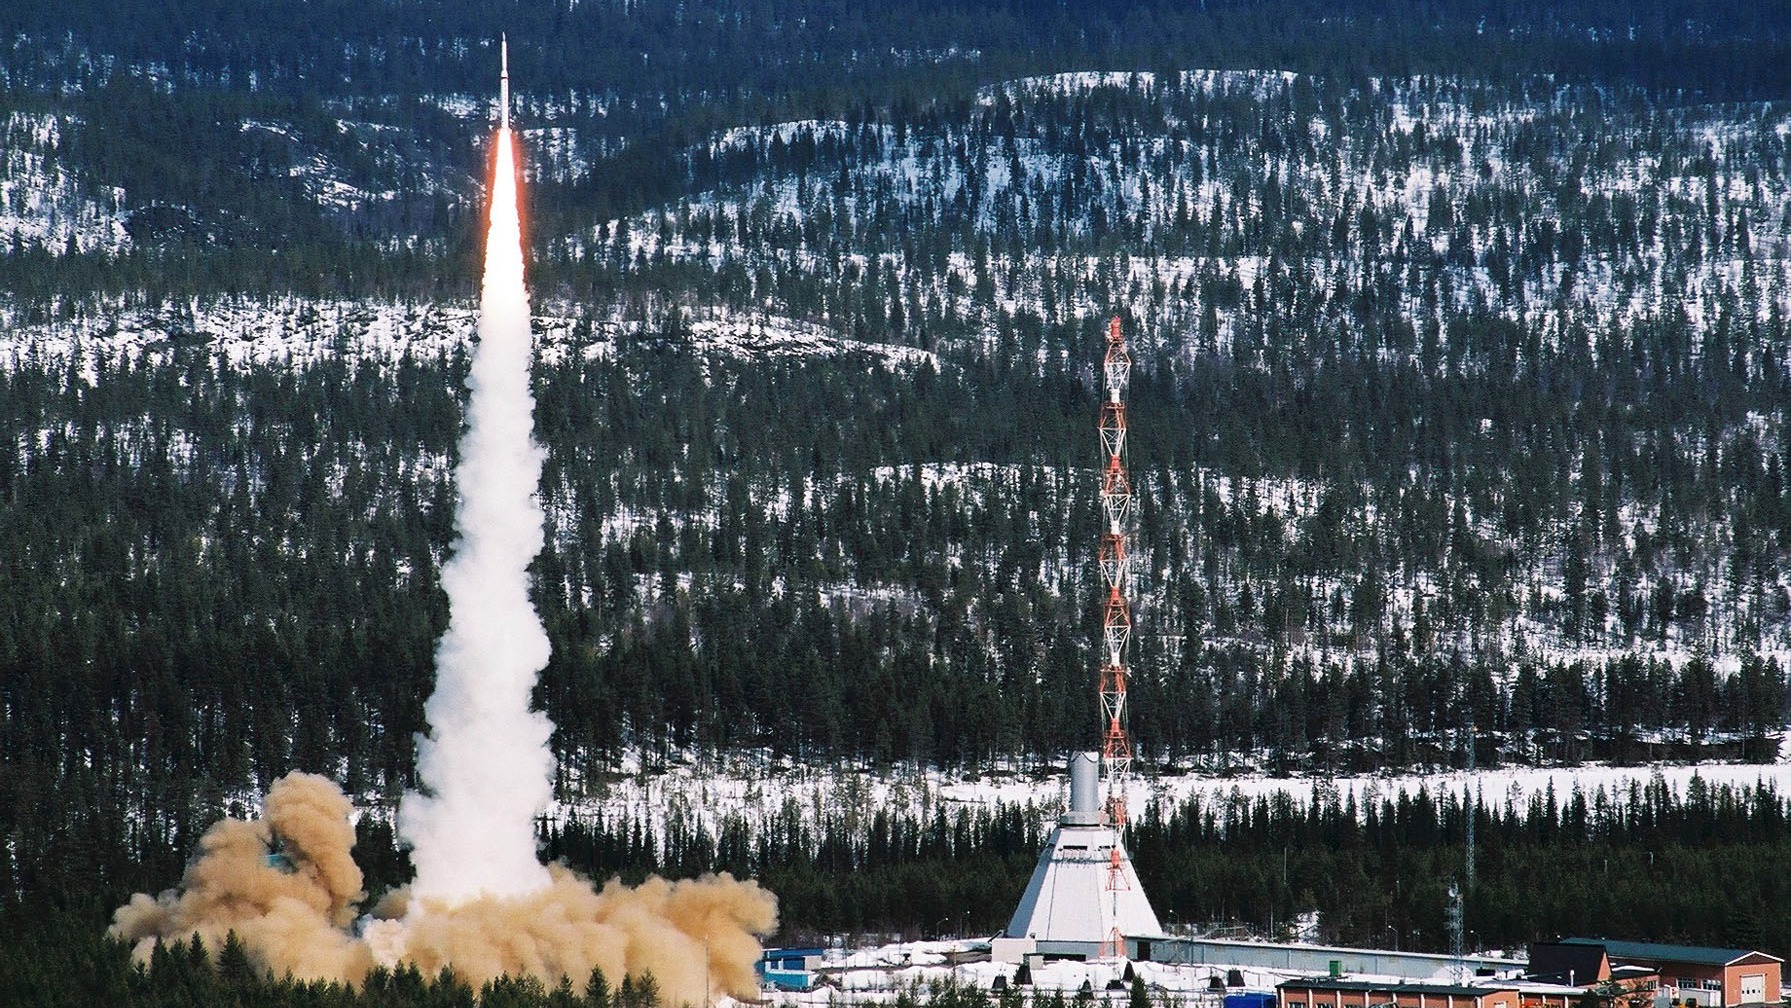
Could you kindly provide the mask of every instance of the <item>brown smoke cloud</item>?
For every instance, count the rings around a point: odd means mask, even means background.
[[[210,949],[218,950],[231,930],[273,973],[344,981],[361,979],[374,962],[368,950],[347,931],[362,893],[362,874],[348,853],[354,842],[350,802],[330,779],[297,772],[279,780],[267,795],[265,817],[257,821],[223,820],[210,828],[200,842],[200,853],[188,867],[179,887],[154,898],[139,893],[115,913],[110,935],[133,943],[136,956],[145,961],[157,940],[201,935]],[[294,869],[291,873],[266,863],[265,858],[274,848],[276,833]]]
[[[550,886],[523,898],[479,898],[451,906],[414,898],[403,888],[381,901],[361,938],[351,931],[363,895],[361,872],[352,859],[351,803],[331,781],[315,775],[294,773],[276,782],[267,797],[265,819],[254,821],[225,820],[211,827],[179,887],[154,898],[139,893],[116,912],[110,934],[133,943],[136,956],[146,961],[156,942],[200,935],[214,952],[233,930],[256,963],[278,975],[358,983],[373,966],[413,963],[428,977],[447,966],[475,986],[500,975],[533,975],[552,985],[564,974],[581,985],[595,966],[613,981],[652,974],[667,1004],[705,1004],[717,993],[756,998],[757,938],[776,929],[776,898],[756,884],[721,874],[682,882],[653,878],[632,889],[613,879],[599,890],[563,865],[549,866]],[[265,857],[277,842],[294,870],[268,864]]]

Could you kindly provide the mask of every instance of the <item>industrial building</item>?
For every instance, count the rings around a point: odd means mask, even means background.
[[[1560,941],[1534,943],[1530,950],[1530,971],[1533,978],[1580,986],[1609,984],[1614,990],[1631,993],[1654,993],[1653,1004],[1667,1008],[1673,1005],[1719,1008],[1781,1002],[1782,958],[1752,950],[1571,937]]]
[[[782,990],[805,991],[813,987],[826,950],[818,947],[800,948],[778,948],[764,949],[755,968],[763,985]]]
[[[1277,987],[1280,1008],[1520,1008],[1519,992],[1514,985],[1469,985],[1323,977],[1285,981]]]
[[[1391,976],[1414,980],[1454,979],[1458,971],[1465,969],[1483,976],[1513,977],[1524,972],[1524,960],[1474,954],[1458,957],[1446,954],[1288,942],[1269,942],[1240,939],[1178,936],[1152,943],[1152,961],[1168,964],[1236,966],[1290,973]]]

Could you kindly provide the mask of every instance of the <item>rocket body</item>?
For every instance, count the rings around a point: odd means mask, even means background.
[[[500,128],[507,130],[509,126],[509,81],[507,65],[507,35],[501,37],[500,47],[501,59],[499,100],[500,106]]]

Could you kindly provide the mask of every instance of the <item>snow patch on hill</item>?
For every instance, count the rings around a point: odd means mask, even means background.
[[[65,361],[72,357],[111,358],[198,351],[219,354],[236,363],[303,363],[332,356],[388,361],[404,357],[437,358],[468,345],[474,334],[477,312],[471,306],[448,304],[234,298],[207,300],[193,298],[147,306],[112,305],[98,310],[69,311],[66,318],[42,319],[40,311],[0,298],[0,369],[26,360]],[[941,363],[936,355],[913,347],[854,340],[825,327],[780,315],[707,310],[688,320],[685,346],[694,352],[746,360],[784,361],[820,357],[860,357],[873,366],[904,370]],[[575,355],[594,360],[612,354],[617,339],[659,337],[660,323],[611,317],[592,320],[577,305],[545,304],[533,319],[538,352],[544,363],[558,364]]]
[[[773,360],[807,357],[829,357],[859,355],[883,364],[906,369],[928,362],[937,368],[939,361],[935,354],[912,347],[850,339],[826,327],[774,314],[741,315],[733,312],[716,311],[690,321],[693,343],[706,351],[723,353],[731,356],[756,357]]]
[[[187,352],[215,353],[237,363],[279,362],[301,364],[332,355],[393,359],[409,354],[434,358],[465,342],[473,335],[475,313],[470,309],[411,304],[232,299],[211,301],[189,300],[144,307],[128,307],[52,321],[29,321],[14,306],[0,303],[0,318],[7,323],[0,335],[0,368],[29,358],[60,361],[75,358],[129,358]]]
[[[39,246],[57,255],[71,249],[84,252],[119,252],[131,244],[124,227],[125,190],[91,184],[63,165],[56,154],[63,132],[72,121],[57,114],[13,112],[0,119],[0,248]]]
[[[290,177],[298,179],[307,197],[325,211],[336,213],[351,213],[377,203],[389,202],[400,195],[396,190],[370,191],[347,181],[347,173],[329,156],[304,144],[283,124],[250,120],[241,124],[240,128],[244,133],[257,132],[286,143],[293,160],[287,171]],[[350,124],[338,122],[338,131],[350,132]],[[361,130],[373,130],[372,124],[358,124],[355,128]]]

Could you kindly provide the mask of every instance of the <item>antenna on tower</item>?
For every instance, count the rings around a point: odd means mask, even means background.
[[[1132,494],[1124,460],[1127,427],[1125,397],[1132,361],[1124,339],[1120,318],[1110,320],[1103,370],[1104,394],[1099,413],[1098,426],[1105,459],[1102,476],[1101,499],[1105,525],[1100,538],[1099,563],[1108,589],[1103,618],[1103,659],[1098,688],[1103,746],[1105,809],[1114,836],[1108,879],[1108,890],[1116,892],[1126,885],[1121,842],[1127,822],[1127,787],[1134,752],[1127,725],[1127,684],[1126,651],[1132,628],[1127,585],[1129,574],[1127,524],[1132,504]],[[1116,927],[1102,954],[1118,957],[1124,953],[1123,937]]]

